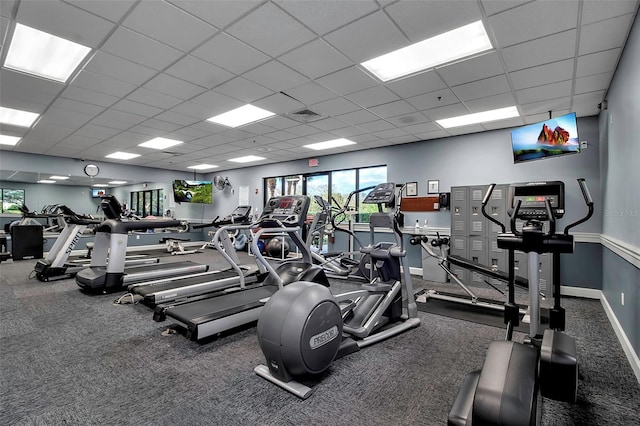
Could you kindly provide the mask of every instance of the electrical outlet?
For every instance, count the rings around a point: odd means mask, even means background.
[[[140,238],[140,236],[138,235],[136,235],[136,239],[139,240]]]
[[[624,293],[621,293],[621,303],[623,307],[624,305]]]
[[[581,141],[580,143],[580,147],[581,149],[585,149],[588,148],[588,142],[586,141]]]

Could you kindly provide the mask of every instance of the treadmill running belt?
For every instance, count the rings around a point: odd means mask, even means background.
[[[147,296],[157,292],[179,288],[208,282],[212,282],[238,276],[234,270],[230,269],[209,274],[193,277],[178,278],[165,280],[156,284],[148,285],[141,285],[131,288],[131,291],[142,296]]]

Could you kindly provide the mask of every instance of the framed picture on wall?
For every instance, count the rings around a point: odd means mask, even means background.
[[[429,180],[428,183],[428,193],[431,194],[435,194],[439,193],[439,180]]]
[[[407,182],[406,185],[406,195],[409,196],[417,196],[417,182]]]

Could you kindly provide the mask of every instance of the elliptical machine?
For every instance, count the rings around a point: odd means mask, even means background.
[[[363,202],[378,205],[379,212],[370,215],[370,233],[372,242],[375,229],[384,228],[393,230],[395,243],[383,242],[360,248],[362,252],[369,255],[377,276],[358,290],[334,296],[326,287],[306,281],[295,282],[281,289],[268,300],[260,316],[257,328],[259,344],[266,358],[266,364],[255,367],[255,373],[301,398],[306,399],[312,394],[313,389],[296,381],[296,377],[307,374],[318,374],[326,370],[333,360],[403,332],[420,324],[415,303],[410,272],[399,224],[395,183],[385,183],[377,186],[369,193]],[[394,206],[395,210],[389,213],[382,212],[382,205]]]
[[[565,327],[565,313],[560,304],[560,254],[574,252],[574,240],[569,230],[589,219],[593,213],[593,201],[583,178],[577,181],[589,211],[586,216],[566,226],[562,234],[555,234],[556,219],[564,215],[564,183],[559,181],[512,184],[509,192],[510,206],[510,233],[505,232],[505,226],[486,213],[485,206],[496,184],[490,185],[482,204],[482,212],[487,218],[501,227],[502,233],[497,236],[498,247],[509,250],[509,300],[505,305],[506,340],[491,342],[482,369],[467,374],[448,417],[448,424],[457,426],[477,424],[488,425],[537,425],[539,413],[537,409],[538,392],[544,397],[567,402],[575,402],[577,397],[578,368],[575,340],[562,332]],[[518,325],[518,306],[514,300],[514,253],[515,249],[529,253],[530,319],[530,335],[523,345],[511,340],[514,327]],[[539,294],[538,257],[540,253],[552,253],[554,258],[553,284],[554,288],[554,305],[550,312],[549,329],[541,330],[539,316]],[[516,229],[516,218],[525,221],[520,232]],[[547,233],[542,229],[547,221],[549,227]]]

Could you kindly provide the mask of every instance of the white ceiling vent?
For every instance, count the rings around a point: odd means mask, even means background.
[[[326,118],[326,115],[320,114],[306,108],[304,109],[292,112],[286,114],[287,117],[302,123],[308,123],[312,122]]]

